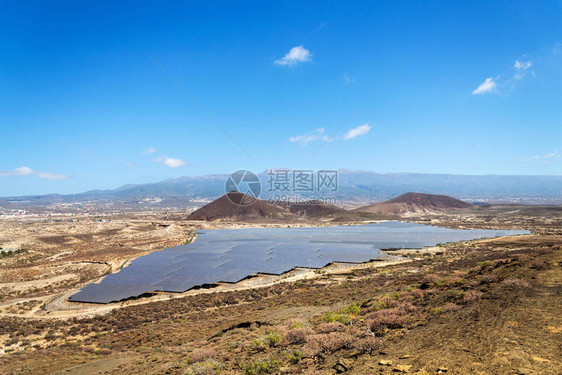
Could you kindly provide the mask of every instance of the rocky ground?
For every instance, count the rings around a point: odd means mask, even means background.
[[[414,373],[489,374],[558,374],[561,367],[562,317],[560,313],[562,285],[562,216],[527,214],[507,213],[490,218],[486,215],[421,217],[415,220],[457,227],[496,227],[533,229],[533,235],[451,244],[438,250],[405,252],[411,261],[382,267],[365,267],[333,273],[318,272],[314,277],[254,288],[199,294],[123,307],[102,315],[67,319],[32,319],[5,315],[0,319],[1,367],[3,373],[63,373],[92,374],[96,373],[247,374],[289,373],[330,374]],[[17,308],[34,309],[38,303],[31,300]],[[187,234],[190,223],[177,224]]]
[[[7,220],[0,221],[0,246],[4,252],[0,260],[0,313],[28,312],[31,307],[41,303],[63,292],[81,286],[110,272],[115,272],[129,260],[152,251],[184,243],[193,237],[194,226],[183,223],[147,219],[125,218],[100,222],[84,219],[80,221],[53,220],[33,221]]]

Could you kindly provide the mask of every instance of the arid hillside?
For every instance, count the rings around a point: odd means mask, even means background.
[[[209,203],[187,216],[186,220],[219,221],[242,222],[256,222],[260,223],[269,222],[307,222],[308,219],[325,221],[354,221],[384,219],[389,217],[366,212],[348,210],[329,204],[312,200],[297,203],[283,202],[277,202],[273,203],[251,197],[239,192],[231,192]]]
[[[467,209],[473,207],[472,204],[459,200],[449,196],[417,193],[410,192],[384,202],[374,204],[357,209],[357,211],[364,212],[368,212],[389,215],[415,214],[447,212],[462,209]]]
[[[242,193],[233,191],[200,208],[189,215],[186,220],[203,220],[208,221],[225,219],[234,220],[260,220],[267,219],[271,220],[282,219],[290,214],[280,206],[268,204],[265,200],[256,199]]]

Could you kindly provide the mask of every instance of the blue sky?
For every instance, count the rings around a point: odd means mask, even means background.
[[[356,2],[124,2],[2,1],[0,65],[0,118],[2,142],[0,149],[0,196],[79,192],[94,189],[114,188],[127,183],[153,182],[172,177],[230,172],[244,168],[258,172],[275,167],[373,170],[377,172],[416,172],[471,174],[562,174],[562,5],[561,1],[431,2],[414,1]],[[161,65],[253,158],[248,157],[153,61]],[[310,157],[404,63],[408,62],[314,157]]]

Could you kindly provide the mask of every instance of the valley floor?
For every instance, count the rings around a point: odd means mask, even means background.
[[[353,374],[391,373],[510,374],[558,374],[561,367],[562,319],[562,226],[559,219],[536,217],[528,221],[536,234],[446,245],[440,252],[409,252],[410,262],[379,267],[365,267],[334,273],[320,273],[313,278],[284,282],[259,288],[206,293],[124,307],[103,315],[65,319],[29,319],[6,315],[0,318],[0,342],[4,353],[0,358],[1,373],[11,374],[23,373],[38,374],[62,373],[89,374],[105,373],[236,374],[297,373],[320,374],[348,373]],[[468,222],[461,217],[442,217],[431,219],[442,225],[486,227],[517,225],[525,229],[526,218],[504,218],[492,223],[486,218],[471,217]]]

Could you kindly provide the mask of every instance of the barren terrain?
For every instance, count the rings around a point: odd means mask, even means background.
[[[202,227],[251,225],[234,223],[160,222],[132,218],[103,223],[39,223],[1,222],[0,243],[3,248],[26,248],[25,252],[2,258],[2,309],[0,321],[0,364],[3,373],[72,373],[81,374],[110,373],[246,374],[289,373],[334,374],[408,373],[557,374],[561,366],[562,318],[559,313],[562,288],[562,209],[517,206],[495,206],[475,209],[462,214],[446,214],[412,218],[416,221],[460,228],[513,228],[533,230],[533,235],[452,244],[432,249],[399,251],[409,261],[383,266],[377,262],[353,268],[337,268],[315,272],[297,271],[283,278],[254,280],[227,288],[208,289],[174,296],[165,295],[118,304],[84,315],[79,303],[75,314],[68,313],[57,318],[41,309],[89,280],[95,280],[111,269],[115,271],[129,259],[142,254],[189,241],[195,229]]]

